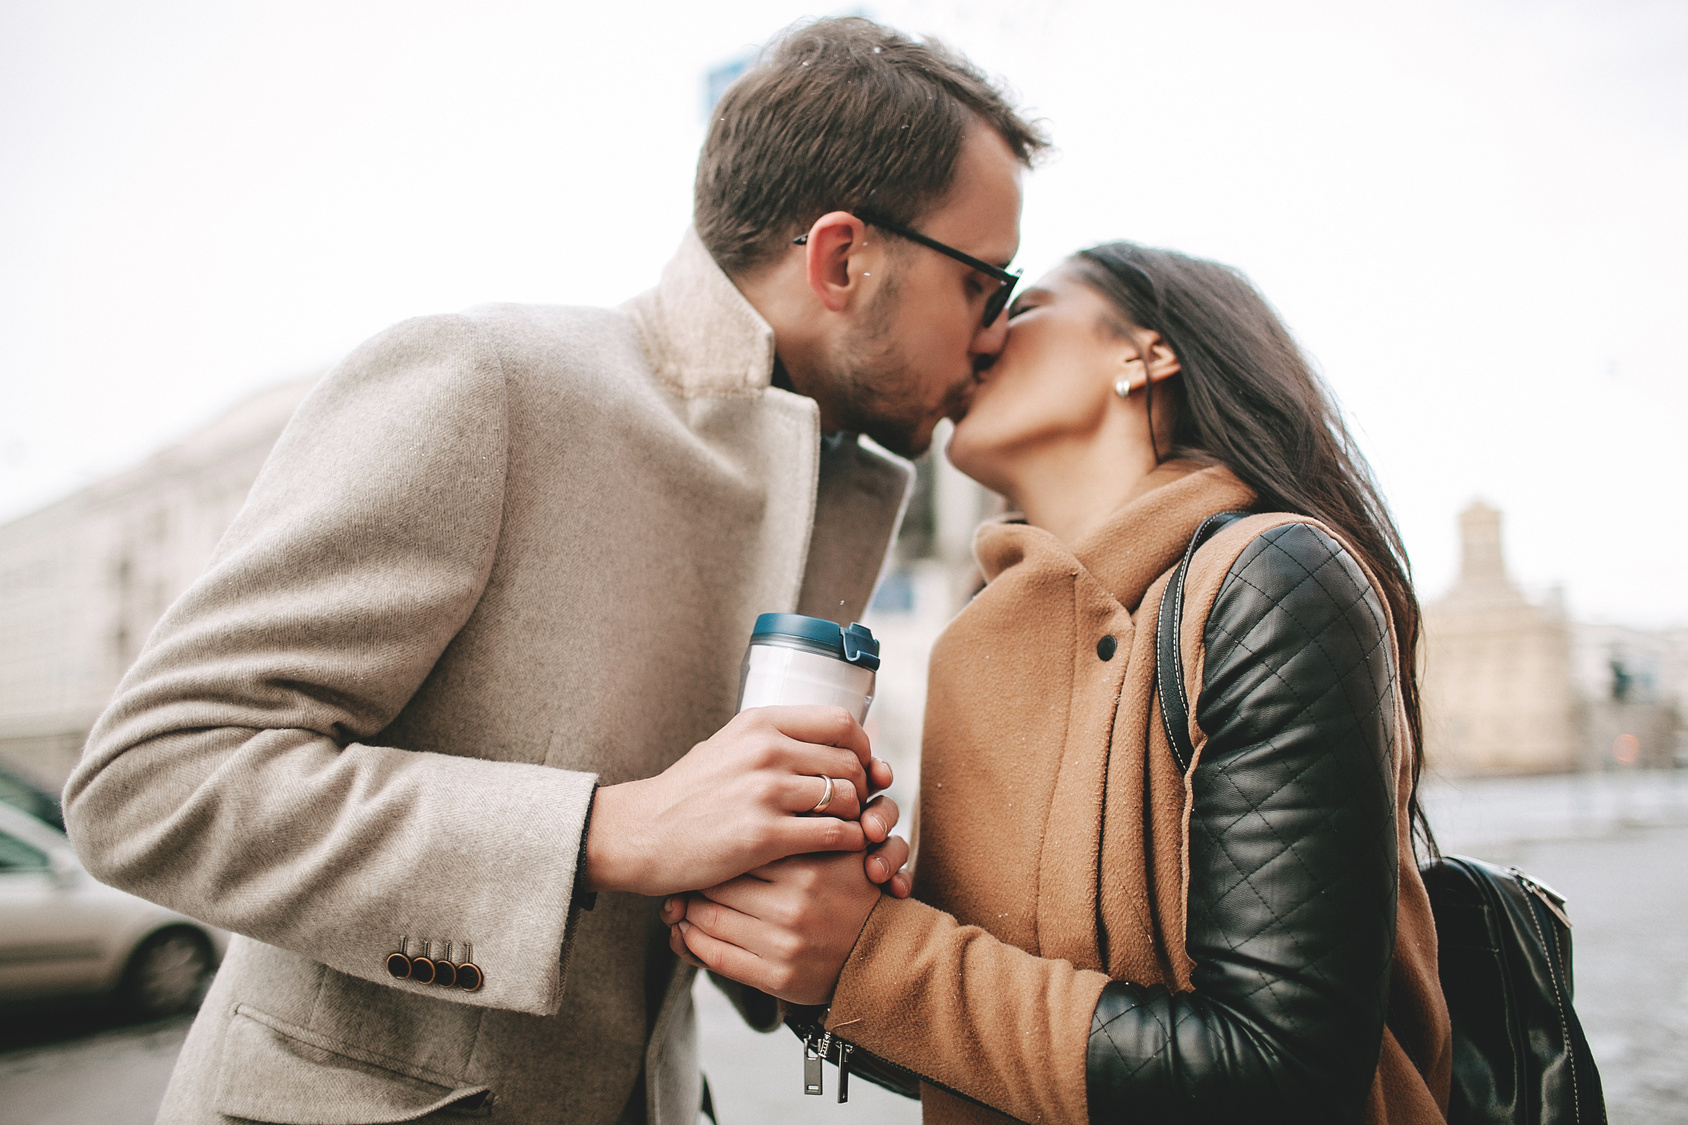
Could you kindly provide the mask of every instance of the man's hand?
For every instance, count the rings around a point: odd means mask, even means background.
[[[670,898],[664,905],[661,917],[671,926],[671,947],[687,960],[791,1003],[820,1006],[829,1003],[844,964],[882,891],[867,878],[857,855],[794,855],[702,892]],[[908,855],[908,844],[893,836],[876,855],[899,872]]]
[[[587,889],[628,891],[654,896],[717,884],[786,856],[812,852],[858,852],[886,837],[895,819],[872,815],[857,823],[871,791],[891,784],[890,766],[872,757],[868,738],[854,718],[840,707],[772,707],[746,710],[660,775],[597,790],[585,848]],[[824,812],[808,815],[827,792],[825,778],[833,778],[832,797]],[[850,857],[860,871],[861,857]]]

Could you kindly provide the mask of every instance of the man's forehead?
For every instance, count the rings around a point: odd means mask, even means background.
[[[993,129],[981,125],[970,131],[957,162],[955,181],[946,199],[922,225],[925,233],[983,260],[1007,267],[1019,247],[1019,223],[1022,200],[1021,179],[1024,170],[1005,140]]]

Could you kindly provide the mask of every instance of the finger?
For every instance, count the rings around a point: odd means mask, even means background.
[[[685,897],[680,895],[674,895],[668,897],[664,902],[659,913],[659,917],[664,924],[672,926],[685,917],[686,909]]]
[[[697,897],[733,910],[759,920],[765,919],[770,901],[768,880],[747,875],[726,882],[697,893]],[[687,917],[703,925],[705,904],[700,902],[698,915],[694,918],[688,906]],[[771,869],[765,866],[761,871],[767,872]]]
[[[900,811],[895,802],[888,797],[882,795],[871,801],[859,818],[865,835],[870,842],[879,843],[887,838],[898,822]]]
[[[769,952],[779,939],[781,932],[758,918],[711,899],[699,896],[689,907],[686,920],[678,925],[700,930],[713,938],[730,943],[758,955]]]
[[[833,778],[830,787],[825,776],[816,777],[793,775],[787,781],[792,796],[781,806],[795,813],[819,813],[845,820],[857,820],[862,812],[862,806],[857,789],[848,780]],[[823,797],[827,799],[826,807],[816,809]]]
[[[682,960],[697,968],[707,968],[686,945],[680,927],[676,925],[670,927],[670,933],[669,942],[671,950]]]
[[[894,898],[904,899],[910,897],[912,890],[912,880],[906,872],[900,872],[891,878],[887,886]]]
[[[864,868],[867,876],[872,882],[882,884],[886,882],[905,866],[909,853],[909,847],[906,841],[900,837],[892,837],[871,852],[864,861]]]
[[[773,994],[774,981],[770,969],[759,957],[731,943],[720,941],[687,922],[681,922],[680,927],[686,946],[708,969],[740,982]]]
[[[869,796],[867,775],[860,762],[849,752],[830,747],[794,742],[789,742],[784,766],[794,774],[820,777],[831,776],[837,781],[855,789],[860,805],[866,805]],[[812,789],[817,799],[820,792]]]
[[[870,784],[872,791],[877,792],[889,788],[894,780],[893,768],[884,760],[874,756],[868,770]]]
[[[818,815],[803,817],[782,817],[768,829],[766,844],[767,861],[798,855],[819,852],[849,851],[858,852],[866,849],[867,841],[858,822]]]
[[[763,717],[786,736],[801,742],[838,747],[850,751],[858,760],[859,765],[865,770],[872,757],[870,740],[854,717],[842,707],[792,706],[760,708]]]

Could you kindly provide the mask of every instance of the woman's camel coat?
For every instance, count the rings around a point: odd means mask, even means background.
[[[1026,1122],[1088,1123],[1085,1067],[1092,1012],[1109,978],[1188,990],[1193,966],[1185,951],[1190,788],[1164,737],[1153,688],[1155,621],[1160,595],[1197,526],[1210,513],[1250,506],[1254,494],[1222,467],[1195,471],[1166,466],[1150,476],[1111,522],[1069,551],[1047,531],[1003,522],[984,527],[975,546],[989,584],[944,633],[933,653],[923,756],[915,898],[878,904],[841,976],[827,1025],[842,1038],[922,1075],[924,1115],[929,1122],[1001,1121],[988,1105]],[[1444,1119],[1451,1056],[1449,1024],[1438,981],[1434,924],[1409,840],[1410,754],[1397,761],[1399,872],[1398,927],[1387,1029],[1366,1113],[1367,1122],[1435,1122]],[[1233,524],[1200,551],[1190,573],[1182,634],[1187,683],[1202,684],[1204,624],[1224,577],[1246,544],[1266,529],[1301,517],[1257,516]],[[1105,635],[1116,637],[1118,657],[1100,659],[1096,642]],[[1199,762],[1204,739],[1191,706],[1191,734]]]

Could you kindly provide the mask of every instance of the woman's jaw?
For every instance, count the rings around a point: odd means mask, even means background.
[[[1003,495],[1034,524],[1071,543],[1105,521],[1156,463],[1142,390],[1147,356],[1158,380],[1176,369],[1176,362],[1157,336],[1127,324],[1115,307],[1071,266],[1062,264],[1016,300],[1007,343],[995,362],[981,373],[968,413],[958,422],[946,453],[960,471]],[[1132,393],[1122,400],[1115,385],[1123,377],[1129,380]]]

